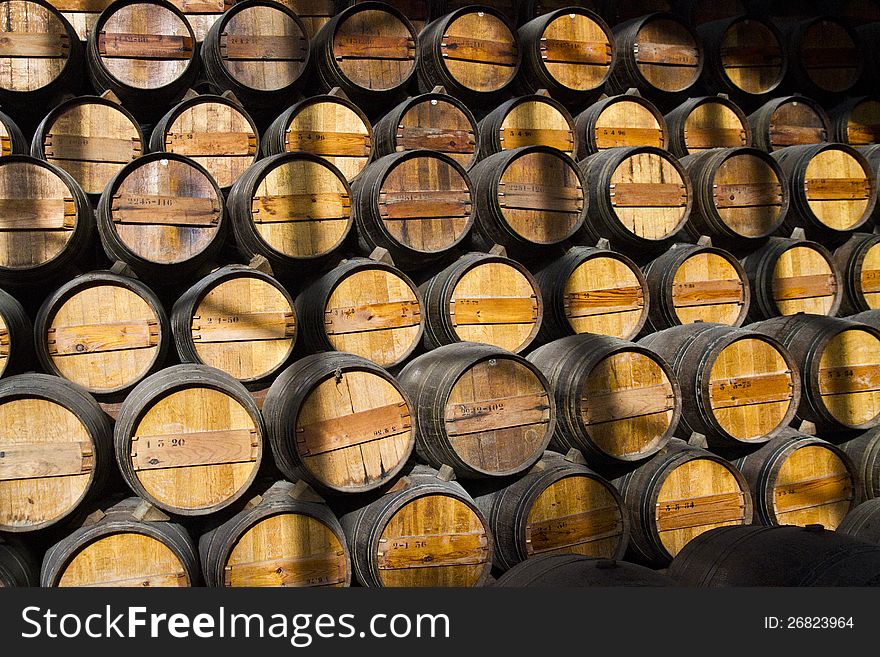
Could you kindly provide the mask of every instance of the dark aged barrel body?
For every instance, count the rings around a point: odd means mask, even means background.
[[[139,498],[131,497],[106,510],[102,518],[93,524],[86,524],[50,548],[44,558],[40,583],[44,587],[182,587],[197,586],[200,581],[199,564],[195,546],[188,532],[183,526],[169,521],[168,517],[152,519],[157,510]]]
[[[103,248],[110,259],[124,262],[145,278],[160,281],[166,276],[187,275],[213,260],[220,250],[226,230],[224,197],[221,190],[209,172],[196,162],[186,157],[169,153],[154,153],[139,158],[125,166],[108,184],[98,204],[97,222]]]
[[[716,21],[737,17],[748,13],[750,0],[677,0],[674,4],[674,12],[690,25],[699,26]]]
[[[546,452],[533,469],[516,481],[475,496],[475,501],[487,518],[496,542],[495,565],[499,570],[508,570],[523,561],[545,554],[574,554],[598,558],[619,559],[623,557],[628,541],[629,526],[621,497],[613,486],[587,467],[574,461],[579,454],[574,451],[568,458],[553,452]]]
[[[832,444],[818,438],[799,433],[788,427],[755,452],[734,461],[749,483],[755,505],[757,520],[766,525],[804,525],[819,524],[830,530],[836,529],[858,501],[857,485],[859,477],[854,464],[844,452]]]
[[[523,25],[518,32],[523,51],[523,63],[520,75],[520,86],[533,93],[541,89],[546,89],[553,95],[573,104],[582,105],[597,97],[610,75],[616,60],[614,36],[607,24],[596,14],[585,8],[570,6],[537,17]]]
[[[749,320],[755,321],[802,312],[835,316],[843,298],[842,276],[829,251],[819,243],[815,242],[774,237],[744,258],[742,263],[749,279],[752,293]]]
[[[689,99],[665,116],[669,132],[669,149],[672,154],[680,158],[713,149],[722,148],[736,148],[750,146],[752,141],[751,130],[746,116],[740,108],[724,96],[703,96]]]
[[[563,104],[549,97],[540,95],[529,95],[515,98],[501,104],[480,121],[480,158],[486,158],[493,154],[526,146],[541,145],[554,148],[574,157],[577,149],[576,138],[573,119]]]
[[[747,276],[741,265],[730,253],[713,247],[682,244],[675,244],[663,255],[649,263],[643,270],[649,287],[651,301],[648,320],[649,330],[653,332],[680,325],[701,322],[717,323],[732,326],[741,326],[747,317],[751,301],[751,295]]]
[[[707,322],[667,329],[644,338],[639,343],[652,349],[672,365],[681,386],[683,401],[682,421],[677,434],[686,437],[691,433],[703,434],[713,448],[737,447],[760,444],[769,440],[790,423],[795,416],[801,396],[801,385],[795,360],[785,347],[777,340],[753,331]]]
[[[669,570],[669,575],[683,585],[701,587],[734,587],[755,586],[770,587],[833,586],[880,586],[880,546],[873,546],[842,533],[824,530],[819,524],[807,527],[778,526],[724,527],[698,537],[686,547],[673,562]]]
[[[667,124],[663,115],[650,101],[635,93],[626,93],[599,100],[577,115],[575,122],[577,138],[577,159],[581,160],[600,151],[613,148],[641,146],[651,146],[662,149],[668,147],[669,139]]]
[[[812,422],[822,431],[834,432],[871,429],[880,423],[880,330],[852,321],[816,315],[799,314],[794,316],[767,320],[749,327],[782,342],[789,350],[797,363],[801,375],[802,393],[798,414],[799,419]]]
[[[0,588],[9,587],[34,587],[39,585],[39,564],[37,560],[25,544],[10,537],[2,537],[0,541]]]
[[[375,124],[373,132],[375,156],[380,157],[400,152],[426,148],[448,155],[468,170],[475,161],[480,149],[478,124],[472,112],[464,102],[445,93],[431,92],[409,98],[391,110]]]
[[[613,465],[642,460],[655,454],[669,441],[681,415],[682,406],[681,391],[672,369],[662,358],[648,348],[612,337],[586,334],[560,339],[533,351],[528,358],[547,378],[553,388],[557,407],[557,425],[553,445],[563,452],[573,448],[581,450],[590,464]]]
[[[653,302],[650,298],[647,281],[638,266],[626,256],[604,248],[578,246],[570,248],[565,254],[551,261],[534,273],[545,302],[545,313],[539,342],[546,342],[571,335],[585,333],[607,335],[627,340],[633,339],[642,330]]]
[[[304,24],[290,8],[277,3],[260,0],[249,0],[235,4],[218,19],[207,33],[200,49],[204,72],[209,81],[219,89],[231,91],[251,109],[274,109],[281,103],[289,102],[303,78],[309,59],[309,40]]]
[[[834,251],[834,259],[842,275],[842,282],[845,292],[839,315],[845,316],[880,308],[880,235],[865,233],[854,233],[846,242]]]
[[[227,507],[245,494],[257,475],[263,456],[265,432],[261,415],[254,400],[243,385],[224,372],[203,365],[181,364],[163,370],[146,379],[133,390],[124,401],[116,421],[114,435],[117,463],[126,482],[138,495],[167,512],[184,516],[204,516]]]
[[[727,461],[709,452],[691,447],[678,439],[674,439],[654,457],[623,477],[613,482],[622,495],[630,518],[631,536],[628,554],[630,558],[654,567],[665,567],[695,538],[715,528],[730,525],[749,525],[753,516],[752,501],[747,482],[739,471]]]
[[[211,587],[345,587],[351,583],[351,568],[346,540],[337,518],[325,503],[305,486],[280,480],[250,502],[246,508],[222,524],[202,535],[199,541],[199,551],[206,584]]]
[[[426,312],[424,344],[429,349],[457,342],[479,342],[493,345],[518,353],[528,349],[538,336],[544,312],[542,295],[534,277],[519,263],[505,257],[481,253],[470,253],[463,256],[419,286],[424,299]]]
[[[835,140],[857,147],[873,145],[880,142],[880,99],[876,96],[859,96],[854,98],[848,98],[830,112]]]
[[[425,322],[422,296],[411,279],[393,266],[365,258],[347,260],[303,289],[297,297],[296,306],[305,346],[315,352],[336,351],[349,353],[364,357],[383,367],[395,367],[409,358],[421,340]]]
[[[23,372],[33,363],[34,355],[34,335],[32,323],[24,308],[16,298],[4,291],[0,290],[0,378]]]
[[[565,154],[547,146],[526,146],[487,157],[470,170],[473,187],[477,221],[474,228],[473,241],[481,250],[488,251],[496,244],[503,245],[511,256],[524,258],[564,242],[574,236],[583,226],[587,216],[588,206],[585,177],[575,162]]]
[[[691,176],[694,192],[694,207],[686,231],[691,238],[697,239],[702,235],[709,236],[720,245],[735,247],[750,246],[777,232],[785,220],[790,208],[790,193],[787,177],[779,163],[766,152],[750,148],[712,149],[684,158],[681,162]]]
[[[646,567],[615,560],[592,558],[574,554],[547,554],[537,556],[522,562],[501,576],[493,586],[518,588],[527,587],[570,587],[577,588],[593,586],[634,587],[667,587],[676,585],[670,578]]]
[[[0,111],[0,156],[7,156],[15,154],[29,154],[30,150],[30,143],[13,119]]]
[[[367,255],[379,247],[387,249],[396,266],[406,269],[419,269],[442,257],[466,239],[473,225],[475,217],[472,185],[468,174],[460,164],[447,155],[421,149],[386,156],[370,164],[352,184],[353,205],[361,249]]]
[[[864,323],[880,330],[880,310],[870,310],[847,317],[848,320]]]
[[[438,472],[424,466],[417,466],[384,495],[367,502],[361,508],[347,512],[340,519],[351,550],[354,574],[361,585],[371,587],[462,587],[481,586],[487,583],[493,559],[494,541],[487,521],[472,499],[458,483],[438,478]]]
[[[829,117],[819,103],[803,96],[793,95],[770,100],[749,116],[749,120],[752,130],[754,146],[768,152],[773,152],[790,146],[822,143],[833,138]]]
[[[268,274],[240,265],[227,265],[201,279],[175,302],[171,316],[171,327],[178,355],[182,362],[201,363],[223,371],[246,384],[265,381],[286,365],[291,358],[298,331],[298,325],[292,297],[280,283]]]
[[[107,400],[123,396],[144,378],[162,366],[171,338],[168,320],[162,304],[152,290],[138,280],[99,270],[76,277],[51,294],[42,305],[35,319],[35,336],[37,356],[44,370],[82,386],[91,393]]]
[[[406,392],[388,372],[368,360],[351,354],[331,352],[309,356],[297,361],[278,376],[269,390],[263,408],[270,442],[276,465],[289,480],[303,479],[322,490],[337,493],[361,493],[377,489],[392,480],[405,465],[413,449],[412,404]]]
[[[859,540],[880,546],[880,500],[873,499],[865,502],[854,508],[837,528],[838,532],[849,535]]]
[[[0,492],[5,503],[0,508],[0,530],[13,533],[34,531],[52,526],[71,516],[87,502],[96,498],[102,491],[113,468],[112,428],[109,419],[94,399],[79,387],[57,377],[28,373],[0,380],[0,422],[4,426],[0,449],[4,456],[0,463]]]
[[[399,383],[407,391],[416,407],[416,452],[420,459],[433,467],[451,466],[459,478],[480,478],[518,475],[534,465],[549,443],[556,425],[556,406],[548,381],[535,366],[522,357],[493,346],[473,343],[459,343],[438,348],[411,361],[398,376]]]
[[[865,63],[856,33],[844,24],[828,16],[812,16],[808,20],[790,25],[787,31],[790,75],[793,87],[812,97],[831,97],[849,92],[857,85],[864,71]]]
[[[858,485],[857,498],[863,500],[867,500],[880,497],[880,430],[874,429],[866,431],[857,437],[839,444],[839,448],[845,452],[855,465],[856,471],[856,478]]]

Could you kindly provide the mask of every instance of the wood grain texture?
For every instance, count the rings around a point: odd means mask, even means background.
[[[626,96],[620,96],[618,101],[608,105],[595,121],[595,140],[599,150],[618,147],[639,146],[653,146],[659,148],[666,148],[666,127],[661,115],[652,111],[644,104],[634,100],[628,100]]]
[[[825,346],[819,360],[818,382],[821,399],[833,417],[848,426],[858,426],[872,422],[880,413],[880,342],[874,334],[862,329],[847,329],[834,336]]]
[[[834,306],[838,293],[839,283],[836,278],[832,265],[823,254],[807,245],[795,245],[784,252],[778,259],[773,270],[773,297],[780,314],[791,315],[801,312],[824,315]]]
[[[820,445],[808,445],[795,450],[788,455],[782,463],[773,484],[773,505],[779,524],[804,526],[812,524],[820,524],[830,530],[835,530],[854,504],[854,484],[848,466],[837,453]]]
[[[821,223],[835,230],[848,230],[860,224],[871,203],[875,190],[874,176],[857,160],[845,151],[831,148],[823,151],[810,160],[805,173],[805,191],[809,208]]]
[[[628,339],[632,337],[635,328],[641,324],[647,305],[646,293],[635,271],[625,262],[609,254],[588,259],[576,268],[564,283],[564,300],[565,316],[575,333],[591,333]]]
[[[515,76],[519,59],[519,50],[516,37],[502,20],[493,14],[474,11],[468,11],[460,14],[449,23],[445,31],[440,50],[444,65],[449,75],[465,88],[480,92],[493,92],[504,88]]]
[[[672,296],[674,310],[682,325],[700,321],[728,324],[732,326],[741,323],[747,298],[748,280],[741,278],[739,271],[732,262],[732,256],[727,257],[717,252],[698,252],[685,260],[678,268],[673,279]]]
[[[562,14],[547,25],[543,33],[540,49],[543,64],[550,76],[562,86],[568,89],[583,91],[595,89],[600,86],[607,77],[612,63],[613,51],[613,44],[604,27],[586,15],[578,13]]]
[[[636,38],[635,61],[641,75],[653,86],[666,92],[681,92],[694,84],[699,75],[702,54],[691,33],[676,21],[663,18],[659,18],[646,22],[641,28]]]
[[[41,89],[51,84],[61,75],[68,61],[71,46],[66,28],[56,15],[46,7],[24,0],[8,0],[0,4],[0,89],[18,92],[29,92]]]
[[[783,208],[784,182],[768,163],[748,153],[741,153],[732,156],[720,165],[713,178],[713,198],[720,217],[737,234],[749,237],[764,235],[778,225]]]

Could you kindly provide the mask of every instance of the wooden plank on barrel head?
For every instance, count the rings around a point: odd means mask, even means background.
[[[519,183],[503,182],[498,184],[498,194],[501,208],[550,212],[579,213],[583,210],[584,192],[580,187],[558,186],[536,183]]]
[[[166,151],[191,156],[224,156],[228,157],[239,156],[251,156],[256,154],[256,135],[249,132],[237,132],[214,131],[210,132],[167,133],[165,139]]]
[[[781,50],[775,49],[769,49],[765,46],[741,45],[730,45],[720,47],[719,52],[725,69],[750,68],[778,68],[783,63]]]
[[[473,153],[476,142],[475,134],[471,131],[442,128],[417,126],[404,126],[400,125],[396,137],[398,151],[422,148],[441,151],[447,153],[457,153],[468,154]]]
[[[367,304],[357,307],[353,306],[333,309],[325,311],[325,332],[329,335],[338,335],[418,326],[421,321],[421,309],[418,300],[404,300],[391,302]]]
[[[378,545],[377,564],[381,570],[434,567],[457,565],[476,565],[484,562],[488,551],[488,538],[484,532],[458,533],[405,536],[399,536],[391,539],[381,538]]]
[[[880,390],[880,365],[874,363],[870,364],[848,365],[833,367],[824,367],[819,370],[819,387],[822,395],[837,395]]]
[[[92,444],[84,442],[10,443],[6,443],[0,438],[0,481],[79,475],[91,471],[94,465]]]
[[[769,132],[771,144],[775,147],[784,147],[794,145],[821,143],[827,140],[827,133],[825,129],[820,127],[816,127],[785,125],[771,124]]]
[[[596,137],[598,146],[602,149],[636,146],[647,144],[658,144],[662,147],[665,142],[663,131],[659,128],[626,127],[618,128],[598,128]]]
[[[715,525],[727,522],[742,521],[744,505],[744,498],[742,493],[723,493],[723,494],[695,497],[687,499],[666,501],[658,503],[656,507],[656,523],[659,531],[668,531],[708,525]]]
[[[300,587],[331,586],[345,581],[347,565],[344,553],[336,551],[329,551],[324,553],[316,553],[301,557],[280,557],[273,559],[233,564],[225,566],[225,587]]]
[[[299,445],[298,451],[304,457],[313,456],[386,438],[408,432],[411,428],[411,419],[405,403],[395,403],[363,411],[349,414],[296,427],[296,440]]]
[[[173,3],[182,11],[187,14],[221,14],[233,6],[235,0],[173,0]]]
[[[52,0],[51,4],[57,11],[76,13],[100,13],[112,3],[112,0]]]
[[[135,471],[250,462],[255,461],[254,449],[258,439],[255,429],[233,429],[190,432],[183,430],[179,433],[163,435],[145,436],[136,436],[131,439],[132,463]]]
[[[304,151],[324,156],[337,157],[367,157],[371,154],[372,140],[368,134],[327,131],[294,130],[288,129],[285,138],[285,150],[289,152],[298,151]]]
[[[283,223],[301,221],[309,222],[318,220],[323,221],[348,221],[350,217],[350,198],[345,194],[331,192],[323,193],[322,192],[279,195],[260,196],[253,199],[253,222],[258,223]]]
[[[446,432],[450,437],[549,422],[549,406],[546,393],[539,393],[478,401],[450,403],[446,405],[445,414]]]
[[[855,47],[823,47],[813,43],[807,48],[801,48],[798,53],[802,65],[810,69],[843,69],[856,67],[858,52]]]
[[[70,46],[67,34],[11,32],[5,32],[0,35],[0,58],[60,58],[68,56]]]
[[[415,43],[411,37],[402,37],[387,35],[368,35],[364,34],[354,35],[337,34],[333,40],[333,55],[337,61],[348,59],[358,59],[404,61],[415,58]]]
[[[722,304],[737,304],[742,305],[744,301],[744,285],[741,279],[729,279],[727,280],[710,280],[675,283],[672,287],[672,294],[675,306],[680,308]]]
[[[227,60],[264,61],[304,61],[308,50],[307,41],[303,38],[298,38],[288,35],[272,35],[264,34],[256,35],[238,34],[230,35],[223,32],[220,36],[220,57]]]
[[[458,298],[450,302],[450,313],[454,326],[484,324],[529,324],[537,321],[537,302],[535,297],[527,298],[497,297],[482,297],[478,298]]]
[[[610,188],[610,196],[614,207],[684,207],[687,203],[687,191],[685,185],[670,183],[611,183]]]
[[[808,200],[813,201],[864,200],[870,198],[871,188],[870,181],[866,178],[828,178],[824,179],[812,178],[805,181],[805,190]]]
[[[689,149],[703,149],[723,147],[734,148],[732,147],[747,146],[747,138],[745,129],[725,128],[715,127],[717,128],[684,128],[684,135],[685,141]]]
[[[861,289],[863,294],[871,294],[880,292],[880,270],[872,269],[863,269],[861,273]]]
[[[56,230],[71,230],[76,227],[77,217],[77,211],[74,199],[70,198],[1,198],[0,203],[0,231],[33,231]]]
[[[381,191],[378,203],[383,220],[411,220],[460,217],[468,217],[472,211],[471,198],[469,192],[465,190],[424,190],[402,191]]]
[[[103,581],[97,581],[90,583],[86,582],[78,583],[77,586],[81,586],[85,588],[147,588],[184,587],[188,586],[188,578],[185,572],[180,572],[174,573],[152,574],[136,577]]]
[[[514,128],[505,128],[500,131],[500,140],[506,150],[537,144],[551,147],[566,152],[571,151],[574,141],[572,130],[564,130],[541,128]]]
[[[619,535],[622,529],[622,520],[619,506],[608,506],[527,524],[525,531],[528,554],[540,554],[541,552],[558,550]],[[533,549],[534,542],[547,546],[542,549]]]
[[[782,206],[783,194],[781,185],[777,183],[768,183],[750,182],[748,183],[713,185],[713,194],[715,206],[720,209],[727,208],[737,208],[775,206]]]
[[[700,60],[699,48],[682,44],[668,44],[652,42],[641,42],[634,45],[634,52],[637,63],[646,64],[682,67],[698,67]]]
[[[214,228],[220,222],[221,210],[216,198],[138,194],[118,194],[113,196],[111,208],[113,222],[119,224],[160,225]]]
[[[777,513],[781,513],[810,508],[821,505],[850,500],[853,498],[853,482],[849,473],[814,478],[786,484],[774,489],[774,504]]]
[[[554,63],[608,66],[612,58],[612,46],[607,42],[559,40],[542,37],[540,48],[542,60],[548,63]]]
[[[591,394],[581,400],[582,415],[585,424],[592,425],[667,412],[674,408],[675,397],[668,383],[657,385],[611,390]]]
[[[445,36],[441,45],[441,53],[443,57],[452,60],[489,64],[496,66],[513,67],[517,64],[518,49],[514,42],[502,42],[491,40],[464,37],[457,35],[452,38]]]
[[[576,318],[627,312],[641,310],[644,306],[644,291],[641,286],[628,286],[626,287],[610,288],[602,290],[594,290],[582,292],[573,292],[566,295],[563,302],[567,318]]]
[[[87,353],[96,353],[153,347],[157,345],[159,328],[156,320],[141,320],[62,326],[58,326],[48,329],[48,350],[51,355],[56,356],[79,355]]]
[[[89,136],[53,133],[49,132],[44,141],[44,151],[47,158],[51,160],[69,160],[125,164],[141,155],[142,148],[138,139],[134,138],[127,139],[123,138]]]
[[[775,278],[773,282],[774,298],[778,300],[785,300],[804,299],[836,295],[837,286],[836,277],[832,274],[816,274],[781,278]]]
[[[162,60],[186,60],[191,58],[193,54],[193,40],[188,36],[156,34],[106,32],[102,31],[98,35],[98,53],[103,57],[123,58],[149,60],[153,59]]]
[[[293,337],[296,331],[294,314],[290,312],[272,311],[256,311],[252,312],[237,312],[233,314],[201,315],[194,316],[191,325],[193,341],[203,343],[247,342],[254,341],[279,340]]]
[[[763,404],[790,400],[793,396],[793,385],[791,372],[770,373],[746,375],[738,377],[711,380],[709,386],[709,390],[712,408],[716,409],[738,407],[756,404]]]

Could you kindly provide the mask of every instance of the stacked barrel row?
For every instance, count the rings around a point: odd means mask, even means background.
[[[102,7],[3,1],[7,77],[0,76],[6,135],[0,165],[0,311],[5,329],[0,341],[0,491],[0,583],[11,585],[40,581],[44,585],[478,586],[528,563],[561,554],[635,561],[659,569],[713,529],[753,523],[838,526],[858,502],[877,496],[880,411],[880,236],[876,236],[878,101],[871,97],[870,32],[844,2],[833,16],[779,16],[777,7],[724,3],[605,3],[589,8],[558,3],[299,3],[176,4],[123,0]],[[871,541],[871,504],[854,512],[843,528]]]

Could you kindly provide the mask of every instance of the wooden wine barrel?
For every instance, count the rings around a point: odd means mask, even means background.
[[[0,507],[0,531],[14,533],[35,531],[49,527],[69,517],[86,503],[101,493],[113,468],[112,428],[109,419],[94,399],[79,387],[57,377],[40,374],[28,373],[0,380],[0,423],[4,427],[0,447],[0,493],[4,502]]]
[[[523,51],[522,69],[519,82],[520,86],[532,93],[545,89],[555,96],[569,103],[582,105],[600,95],[603,86],[609,77],[616,60],[613,32],[600,16],[590,10],[580,7],[567,6],[534,19],[522,26],[518,32]]]
[[[336,4],[335,0],[280,0],[281,4],[286,6],[295,12],[304,24],[309,39],[313,40],[316,35],[319,31],[336,13]]]
[[[815,423],[818,431],[834,432],[870,429],[880,424],[880,330],[864,324],[842,319],[801,313],[790,317],[775,318],[755,324],[751,328],[777,339],[789,349],[801,372],[802,394],[797,418]]]
[[[822,314],[832,316],[836,315],[843,299],[843,283],[842,275],[829,251],[818,242],[774,237],[741,260],[749,279],[752,296],[748,321],[758,321],[775,317],[800,313]]]
[[[320,90],[325,91],[338,87],[354,101],[372,107],[385,105],[401,98],[416,72],[417,55],[420,38],[408,18],[397,9],[388,4],[375,2],[361,2],[334,16],[315,37],[313,47],[315,82]]]
[[[515,353],[523,352],[534,342],[540,330],[543,316],[543,300],[536,281],[522,265],[506,257],[481,253],[470,253],[463,256],[420,286],[425,305],[425,323],[424,344],[428,350],[457,342],[477,342],[494,345]]]
[[[670,439],[681,415],[682,403],[680,388],[670,365],[647,347],[607,336],[585,334],[557,340],[535,350],[527,357],[548,379],[554,391],[558,417],[553,443],[561,452],[579,448],[591,465],[615,465],[643,460],[658,452]]]
[[[691,181],[685,169],[678,160],[665,151],[654,147],[631,147],[609,149],[595,154],[580,162],[589,192],[589,221],[585,223],[582,232],[582,242],[595,243],[601,238],[608,238],[614,248],[660,251],[668,247],[685,226],[693,206],[693,193]]]
[[[851,536],[861,541],[870,543],[874,545],[880,545],[880,500],[868,500],[857,506],[851,511],[837,528],[838,532]]]
[[[669,103],[692,88],[700,78],[705,64],[704,51],[698,35],[689,27],[673,15],[663,12],[637,16],[614,27],[615,43],[618,54],[618,61],[606,85],[609,92],[620,93],[634,87],[657,103]]]
[[[182,13],[193,31],[196,42],[202,42],[211,26],[222,17],[222,14],[233,6],[235,0],[170,0]]]
[[[845,292],[839,315],[849,316],[857,313],[880,308],[880,235],[865,233],[854,233],[848,241],[834,251],[834,260],[842,275],[842,282]]]
[[[481,5],[464,7],[429,23],[420,36],[418,79],[420,91],[428,92],[438,85],[442,86],[452,95],[471,103],[493,106],[493,102],[507,90],[517,76],[521,66],[522,54],[518,36],[505,14],[494,8]]]
[[[21,303],[11,295],[0,289],[0,378],[23,372],[32,365],[34,354],[34,343],[32,323]]]
[[[571,335],[585,333],[604,335],[630,340],[639,334],[647,319],[651,302],[647,282],[639,267],[626,256],[604,248],[590,247],[572,247],[564,255],[554,259],[534,274],[545,302],[545,315],[539,342],[546,342]]]
[[[170,2],[163,0],[117,0],[103,11],[90,32],[86,50],[86,58],[92,83],[99,93],[110,90],[138,114],[143,114],[146,107],[161,109],[163,114],[166,106],[179,100],[194,81],[198,72],[198,52],[194,33],[182,12]]]
[[[675,244],[666,253],[649,263],[644,269],[651,300],[647,324],[649,333],[677,326],[701,322],[715,323],[738,327],[742,325],[746,319],[751,301],[751,296],[748,278],[741,264],[728,252],[709,246],[682,244]]]
[[[64,170],[52,164],[24,155],[11,155],[0,159],[0,240],[0,284],[7,285],[42,283],[52,279],[82,258],[91,245],[95,220],[89,201],[76,181]]]
[[[418,269],[440,258],[461,243],[468,235],[475,221],[474,195],[469,176],[463,167],[449,156],[429,150],[420,149],[385,156],[370,164],[352,184],[353,205],[360,246],[365,254],[370,254],[378,247],[388,250],[395,264],[403,269]]]
[[[546,452],[541,460],[527,473],[518,480],[475,496],[475,501],[487,518],[496,543],[495,566],[505,571],[528,559],[547,554],[574,554],[597,558],[621,559],[627,548],[629,528],[621,497],[612,485],[586,466],[577,462],[580,455],[576,450],[565,457],[555,452]]]
[[[880,142],[880,97],[874,96],[860,96],[852,98],[848,98],[830,112],[835,140],[856,147],[869,146]]]
[[[442,346],[413,360],[399,373],[398,381],[411,397],[416,410],[416,452],[422,461],[436,468],[449,465],[458,477],[471,479],[519,475],[530,468],[540,459],[554,432],[556,421],[556,410],[549,384],[543,374],[524,358],[490,345],[469,343]]]
[[[830,120],[824,109],[816,102],[803,96],[794,95],[770,100],[748,117],[751,128],[754,146],[769,153],[791,146],[823,143],[833,138]]]
[[[789,57],[789,72],[792,87],[811,97],[831,97],[847,93],[853,90],[859,82],[865,68],[865,61],[857,34],[842,22],[831,16],[815,16],[788,26],[787,34]]]
[[[303,479],[323,491],[351,494],[374,490],[393,480],[400,472],[412,453],[414,442],[411,413],[415,412],[406,392],[386,370],[363,358],[347,353],[322,353],[302,358],[282,372],[274,381],[266,396],[263,411],[276,465],[289,480]]]
[[[263,457],[264,429],[260,412],[251,396],[241,384],[226,373],[204,365],[182,364],[167,368],[147,378],[133,390],[123,402],[116,421],[114,435],[117,463],[126,482],[139,496],[167,512],[183,516],[205,516],[227,507],[245,494],[255,479]]]
[[[81,41],[87,41],[92,28],[102,12],[111,4],[114,0],[52,0],[51,6],[61,13],[70,24]]]
[[[228,190],[249,166],[255,162],[259,153],[259,134],[255,122],[241,105],[231,98],[208,94],[189,98],[174,107],[156,124],[150,139],[150,148],[154,151],[163,151],[188,157],[203,166],[221,189]]]
[[[103,191],[109,181],[129,162],[145,153],[145,139],[136,120],[129,111],[110,99],[93,96],[81,96],[63,102],[54,108],[38,126],[32,143],[31,154],[55,165],[70,174],[88,195],[96,199]]]
[[[30,150],[30,143],[12,118],[0,111],[0,157],[16,154],[29,154]]]
[[[240,265],[227,265],[201,279],[175,302],[171,316],[171,327],[178,355],[182,362],[201,363],[223,371],[246,384],[266,380],[286,365],[291,358],[298,328],[293,299],[284,287],[268,274]]]
[[[845,453],[829,442],[787,428],[755,452],[733,462],[748,481],[755,505],[756,518],[764,525],[799,525],[821,524],[828,529],[836,529],[857,502],[858,474],[853,463]]]
[[[35,557],[24,543],[15,540],[11,537],[0,537],[0,588],[11,587],[35,587],[39,585],[39,565]]]
[[[465,103],[439,90],[409,98],[393,109],[375,124],[373,131],[375,158],[400,152],[427,148],[448,155],[467,169],[475,163],[479,149],[479,133],[477,121]]]
[[[123,395],[140,381],[163,365],[171,337],[168,321],[161,302],[147,286],[137,280],[104,271],[96,271],[76,277],[51,294],[43,303],[34,321],[37,356],[45,371],[70,380],[103,399]]]
[[[686,228],[687,234],[696,241],[702,234],[711,237],[716,243],[735,247],[750,246],[777,232],[783,224],[790,207],[790,195],[787,177],[779,163],[765,151],[749,148],[732,148],[706,151],[682,159],[681,163],[689,173],[694,189],[694,208]]]
[[[613,482],[622,496],[630,519],[631,537],[628,554],[630,558],[654,567],[666,567],[693,540],[702,534],[718,527],[750,524],[753,517],[753,504],[746,479],[734,466],[720,457],[703,450],[692,447],[675,438],[653,458],[621,478]]]
[[[441,479],[435,470],[418,465],[385,494],[340,518],[350,547],[355,577],[363,587],[460,587],[483,586],[489,578],[494,552],[494,541],[486,519],[473,500],[458,483]]]
[[[613,148],[643,146],[650,146],[662,149],[668,146],[668,128],[663,114],[648,100],[634,92],[605,98],[595,103],[579,114],[575,120],[577,151],[577,159],[580,160],[600,151]]]
[[[144,278],[160,282],[168,276],[187,275],[213,260],[221,248],[226,227],[223,193],[207,170],[195,161],[181,155],[159,152],[140,157],[127,165],[110,181],[101,197],[96,213],[98,229],[105,252],[110,259],[123,262]]]
[[[12,105],[48,102],[56,96],[73,89],[81,80],[82,45],[75,30],[59,11],[49,3],[42,0],[3,0],[0,4],[0,34],[2,38],[0,49],[0,60],[3,64],[3,72],[0,76],[0,102]]]
[[[859,229],[871,220],[877,203],[877,187],[875,173],[868,161],[858,150],[843,144],[821,144],[789,147],[773,154],[787,176],[791,198],[791,206],[783,225],[790,230],[799,227],[804,228],[808,237],[824,240],[845,241],[849,234]]]
[[[349,181],[359,175],[370,160],[373,153],[372,127],[368,118],[355,104],[343,96],[330,94],[311,97],[295,104],[283,112],[269,127],[263,135],[262,150],[266,156],[287,152],[305,152],[320,156],[337,167]]]
[[[309,59],[309,39],[304,24],[294,12],[286,6],[267,0],[248,0],[235,3],[208,31],[200,50],[205,76],[218,88],[231,91],[250,109],[274,109],[285,106],[303,78]]]
[[[806,527],[778,526],[725,527],[699,536],[682,550],[670,566],[668,574],[683,585],[693,587],[733,587],[756,586],[767,587],[844,586],[880,586],[880,546],[873,546],[842,533],[825,530],[820,524]]]
[[[698,32],[703,42],[706,53],[706,76],[705,85],[713,90],[730,94],[743,102],[754,103],[778,91],[783,83],[789,66],[784,37],[777,27],[769,20],[748,15],[737,15],[703,25]]]
[[[868,500],[880,497],[880,430],[873,429],[863,433],[857,437],[839,444],[839,448],[848,456],[855,465],[856,471],[857,499]]]
[[[754,331],[718,324],[700,322],[695,324],[673,327],[645,337],[639,342],[670,363],[680,383],[683,399],[682,419],[677,434],[686,437],[695,432],[704,435],[712,449],[736,448],[764,443],[774,437],[793,420],[801,398],[801,386],[798,367],[794,358],[778,340]]]
[[[364,258],[356,258],[345,261],[304,288],[297,297],[296,307],[304,344],[312,351],[336,351],[349,353],[366,358],[383,367],[394,367],[403,363],[415,351],[421,340],[425,323],[422,298],[418,288],[408,276],[391,265]]]
[[[213,587],[346,587],[351,582],[351,566],[344,534],[337,518],[324,502],[307,488],[279,480],[265,492],[251,500],[246,508],[222,524],[203,535],[198,543],[206,585]]]
[[[275,270],[283,272],[312,265],[327,258],[343,244],[353,226],[350,185],[340,170],[319,156],[309,153],[285,153],[262,159],[243,173],[229,193],[227,207],[238,248],[247,258],[263,255]]]
[[[560,151],[548,146],[524,146],[487,157],[471,169],[470,175],[474,188],[474,199],[477,220],[472,241],[480,250],[489,251],[495,243],[504,246],[513,257],[527,257],[537,252],[562,243],[571,238],[581,229],[587,217],[588,206],[585,178],[575,161]]]
[[[581,588],[593,586],[598,587],[668,587],[676,585],[671,579],[656,571],[642,566],[614,560],[592,558],[574,554],[551,554],[538,555],[520,563],[500,577],[494,586],[515,588],[532,587],[562,587]]]
[[[493,154],[526,146],[540,145],[555,148],[573,157],[577,151],[576,136],[573,119],[564,105],[547,96],[537,95],[516,97],[504,103],[488,114],[479,124],[480,136],[480,158],[486,158]]]
[[[708,23],[741,16],[748,13],[750,4],[749,0],[675,0],[674,5],[674,12],[688,24],[698,27]]]
[[[833,3],[834,7],[834,13],[850,25],[854,26],[862,24],[880,21],[880,4],[875,0],[838,0]]]
[[[669,149],[672,154],[681,158],[711,149],[747,147],[751,145],[751,130],[746,116],[738,106],[724,96],[705,96],[689,99],[665,116],[669,132]]]
[[[108,509],[101,519],[91,524],[86,524],[50,548],[45,556],[41,576],[41,585],[45,587],[115,587],[144,588],[197,586],[200,580],[199,564],[195,546],[187,530],[181,525],[171,522],[148,503],[133,496]]]

